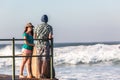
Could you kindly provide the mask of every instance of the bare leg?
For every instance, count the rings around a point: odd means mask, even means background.
[[[42,62],[41,73],[43,76],[45,74],[47,66],[47,60],[43,60]]]
[[[42,62],[43,61],[39,60],[39,71],[40,75],[41,73]]]
[[[32,73],[32,58],[31,56],[30,58],[30,69],[31,75]],[[32,54],[30,55],[32,56]],[[33,53],[33,52],[32,51],[32,53]],[[32,75],[32,76],[33,76],[34,75]]]
[[[22,62],[20,68],[20,76],[18,77],[23,77],[23,72],[25,64],[28,58],[27,57],[23,57],[22,60]],[[27,55],[23,53],[23,56],[25,56]]]
[[[37,63],[38,65],[37,69],[38,67],[38,77],[40,78],[41,77],[42,65],[43,61],[42,63],[41,57],[36,58],[39,59],[37,61],[39,62]],[[38,53],[41,55],[41,53],[42,49],[38,49],[37,52]]]
[[[28,75],[27,77],[30,78],[32,78],[31,67],[31,59],[32,58],[28,57],[26,67]],[[32,54],[27,55],[30,56]]]
[[[47,64],[47,60],[49,53],[49,47],[44,47],[44,50],[43,55],[45,55],[45,56],[42,60],[41,75],[44,79],[45,76],[44,75],[46,74]]]

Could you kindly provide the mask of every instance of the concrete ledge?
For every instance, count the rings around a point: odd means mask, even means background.
[[[0,74],[0,80],[12,80],[12,76],[10,75]],[[27,78],[23,78],[19,79],[18,75],[16,75],[15,78],[15,80],[51,80],[50,79],[43,79],[31,78],[32,79]],[[52,79],[52,80],[58,80],[59,79]]]

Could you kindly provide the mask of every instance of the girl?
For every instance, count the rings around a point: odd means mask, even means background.
[[[32,55],[32,52],[33,52],[33,46],[34,46],[34,43],[33,42],[34,42],[34,39],[33,39],[33,25],[31,23],[29,23],[26,26],[23,34],[23,36],[25,40],[24,40],[24,43],[22,47],[22,54],[23,56],[26,56],[26,57],[23,57],[22,62],[20,67],[20,75],[19,75],[19,78],[25,78],[25,76],[23,74],[24,67],[26,63],[26,69],[27,69],[27,78],[32,78],[32,73],[31,73],[31,57],[30,56]],[[28,56],[28,57],[27,57]]]

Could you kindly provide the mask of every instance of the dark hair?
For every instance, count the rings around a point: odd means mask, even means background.
[[[33,29],[32,28],[31,34],[33,37],[34,33]]]
[[[32,29],[31,33],[32,37],[34,33],[33,28],[34,26],[30,23],[28,23],[25,28],[24,30],[24,34],[27,30],[29,26],[30,27],[31,25]]]

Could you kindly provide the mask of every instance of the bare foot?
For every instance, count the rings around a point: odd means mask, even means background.
[[[19,78],[25,78],[27,77],[23,75],[19,75]]]
[[[31,76],[27,76],[27,78],[34,78]]]

